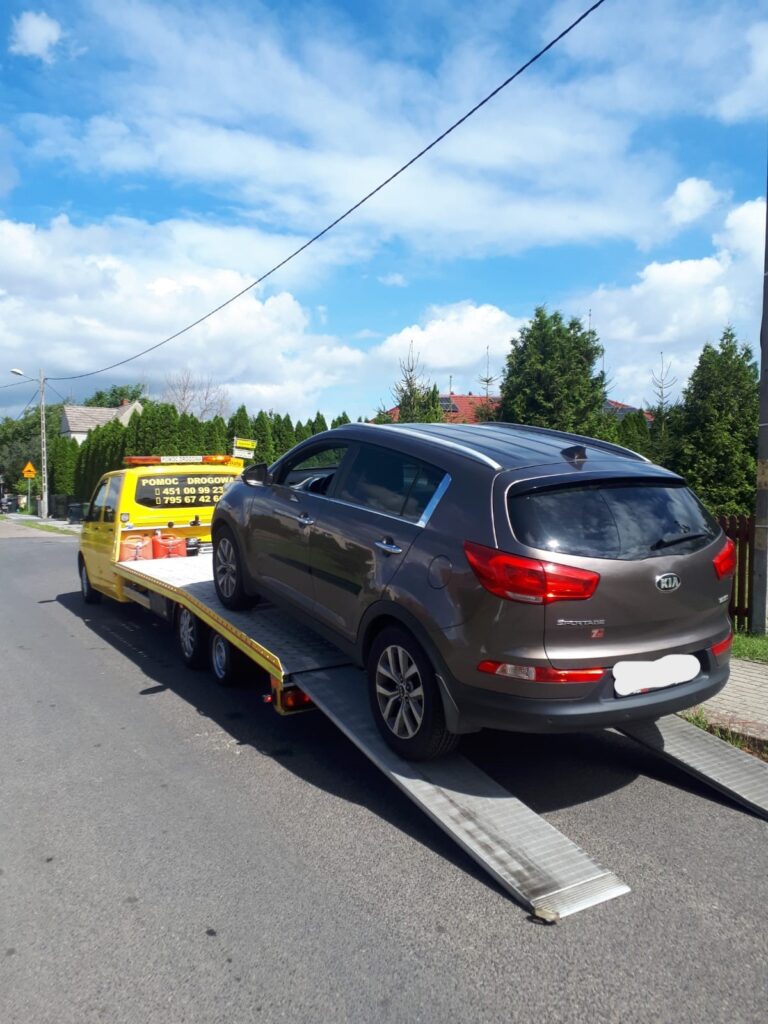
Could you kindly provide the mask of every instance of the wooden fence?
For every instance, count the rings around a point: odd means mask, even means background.
[[[755,524],[754,517],[738,516],[720,516],[718,521],[728,537],[735,542],[737,550],[737,564],[729,610],[735,630],[747,630],[749,626],[749,619],[753,601],[752,572],[755,532]]]

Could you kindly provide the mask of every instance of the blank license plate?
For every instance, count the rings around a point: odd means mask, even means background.
[[[626,696],[685,683],[695,678],[701,670],[700,662],[694,655],[668,655],[653,661],[624,661],[616,663],[613,668],[614,684],[614,691],[617,696]]]

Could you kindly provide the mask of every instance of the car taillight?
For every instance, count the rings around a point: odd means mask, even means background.
[[[710,649],[711,653],[717,658],[719,658],[731,648],[733,641],[733,635],[731,631],[728,636],[722,641],[714,645]]]
[[[519,665],[488,660],[479,662],[477,670],[486,673],[537,682],[548,683],[575,683],[596,682],[603,676],[605,668],[585,668],[570,670],[558,670],[549,666],[535,666]]]
[[[727,537],[725,544],[714,558],[713,563],[718,580],[733,574],[736,567],[736,547],[734,541]]]
[[[475,574],[485,589],[504,599],[537,604],[546,604],[561,600],[585,600],[593,595],[600,580],[600,573],[511,554],[465,540],[464,549],[468,561]]]

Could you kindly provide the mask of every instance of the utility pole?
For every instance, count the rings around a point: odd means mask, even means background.
[[[750,628],[753,633],[765,634],[768,614],[768,200],[766,211],[762,314],[760,336],[759,421],[757,464],[757,478],[755,520],[755,549],[752,567],[752,593],[753,599],[750,620]],[[766,183],[766,195],[768,199],[768,173]]]
[[[41,501],[40,514],[42,519],[46,519],[48,515],[48,487],[47,454],[46,419],[45,406],[45,378],[41,367],[39,374],[40,408],[41,434]]]

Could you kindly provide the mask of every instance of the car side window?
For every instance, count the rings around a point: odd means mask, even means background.
[[[103,521],[106,523],[114,523],[122,480],[122,476],[119,476],[110,478],[104,502],[104,510]]]
[[[88,514],[87,521],[98,521],[101,516],[101,512],[104,506],[105,502],[108,481],[104,480],[99,485],[91,501]]]
[[[318,494],[325,494],[331,486],[337,471],[348,450],[348,446],[336,444],[324,445],[301,453],[293,459],[282,465],[277,482],[295,490]]]
[[[411,456],[372,445],[362,445],[359,450],[347,475],[335,497],[340,500],[363,506],[372,510],[403,517],[411,521],[418,521],[437,488],[445,473],[435,467],[423,463]]]

